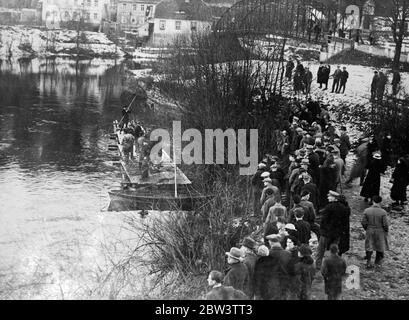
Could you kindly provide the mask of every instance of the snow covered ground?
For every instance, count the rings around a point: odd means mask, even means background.
[[[11,59],[36,56],[40,57],[55,56],[70,56],[72,51],[76,49],[76,40],[77,34],[75,30],[44,30],[36,28],[29,28],[21,26],[0,26],[0,59],[8,59],[11,52]],[[86,51],[90,56],[107,57],[105,56],[113,57],[115,56],[122,57],[124,54],[120,48],[116,48],[115,44],[108,39],[105,34],[93,32],[84,31],[86,38],[86,43],[81,44],[81,49]]]

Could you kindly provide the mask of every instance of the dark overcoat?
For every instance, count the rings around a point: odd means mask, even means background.
[[[224,278],[223,283],[226,286],[231,286],[236,289],[245,292],[243,293],[248,293],[249,291],[249,273],[247,268],[246,265],[241,262],[240,262],[229,265],[229,268]]]
[[[398,163],[392,175],[393,183],[393,185],[391,189],[391,198],[395,201],[406,201],[407,199],[406,193],[407,187],[409,183],[409,174],[408,169],[405,163],[401,162],[402,163]]]
[[[339,295],[342,291],[342,278],[345,274],[346,270],[346,265],[345,260],[340,257],[336,254],[330,254],[330,257],[324,258],[321,269],[321,272],[324,278],[325,288],[325,293],[329,295]]]
[[[360,194],[363,197],[367,198],[371,198],[375,195],[379,195],[380,189],[381,174],[384,172],[384,166],[382,160],[373,158],[367,165],[368,172],[365,178]]]

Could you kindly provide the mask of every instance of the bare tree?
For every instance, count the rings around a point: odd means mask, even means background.
[[[396,45],[394,59],[393,63],[394,67],[398,69],[402,50],[402,44],[405,37],[408,36],[407,24],[409,23],[409,0],[392,0],[393,4],[390,10],[390,13],[388,17],[391,24],[391,28],[394,41]]]

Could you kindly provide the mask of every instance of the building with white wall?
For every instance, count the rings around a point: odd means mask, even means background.
[[[108,0],[43,0],[42,9],[42,21],[50,28],[59,28],[62,22],[79,21],[82,17],[85,24],[100,25],[102,20],[108,17],[110,1]]]
[[[164,46],[170,45],[177,37],[183,37],[186,39],[191,39],[192,34],[210,31],[212,23],[212,12],[210,7],[201,0],[162,0],[156,7],[154,18],[154,29],[152,39],[153,45]]]

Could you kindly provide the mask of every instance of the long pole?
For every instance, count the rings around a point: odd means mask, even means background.
[[[177,172],[176,159],[175,144],[173,147],[173,153],[174,169],[174,175],[175,191],[175,198],[179,197],[178,196],[177,187]]]

